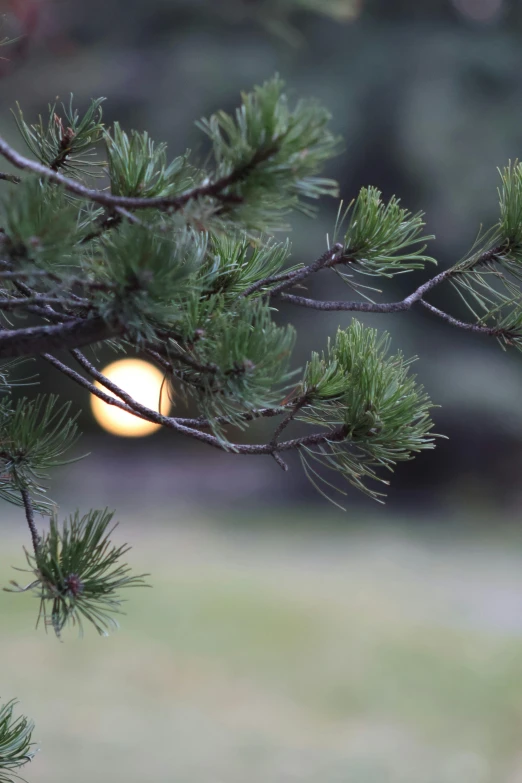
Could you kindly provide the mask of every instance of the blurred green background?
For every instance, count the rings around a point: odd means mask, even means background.
[[[394,346],[421,357],[415,369],[437,404],[436,425],[449,439],[396,471],[385,509],[351,493],[343,515],[315,495],[295,462],[284,476],[271,461],[215,454],[163,432],[139,441],[117,440],[98,431],[83,392],[42,366],[42,386],[72,397],[82,412],[83,441],[77,453],[93,452],[88,459],[57,472],[51,493],[63,509],[116,506],[121,538],[134,544],[132,560],[139,571],[149,570],[154,591],[133,592],[121,633],[109,640],[68,638],[63,645],[33,629],[35,599],[0,592],[0,696],[22,698],[24,709],[35,717],[42,752],[26,774],[34,782],[141,781],[208,783],[312,783],[522,783],[522,538],[519,533],[522,456],[522,359],[481,338],[457,332],[422,311],[364,319],[392,333]],[[91,97],[106,96],[105,120],[149,132],[176,154],[188,147],[205,155],[193,121],[219,108],[234,109],[239,92],[279,72],[295,96],[316,96],[332,111],[334,128],[345,138],[345,151],[328,173],[339,178],[346,203],[365,185],[378,185],[387,197],[396,193],[411,211],[425,210],[428,231],[437,237],[432,249],[442,269],[466,253],[479,229],[497,220],[497,169],[520,156],[522,147],[522,4],[505,0],[151,0],[0,0],[6,34],[24,36],[0,60],[0,133],[22,150],[9,109],[19,101],[28,120],[71,91],[82,108]],[[292,235],[295,259],[308,262],[320,254],[334,225],[337,203],[323,203],[316,221],[295,220]],[[351,315],[287,311],[280,314],[298,325],[297,365]],[[24,565],[20,546],[27,540],[20,512],[3,506],[0,572],[7,583],[11,565]],[[421,273],[401,277],[386,288],[390,300],[406,295],[426,277]],[[313,283],[318,298],[350,296],[327,274]],[[433,303],[467,319],[451,288],[434,292]],[[252,437],[267,437],[260,425]]]

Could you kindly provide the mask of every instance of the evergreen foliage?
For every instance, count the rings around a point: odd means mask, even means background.
[[[58,114],[56,104],[49,105],[47,122],[40,116],[37,123],[29,125],[24,119],[22,110],[17,104],[17,113],[13,112],[20,134],[31,153],[43,164],[48,166],[53,170],[63,169],[69,176],[81,177],[87,174],[95,175],[99,166],[104,165],[96,161],[96,144],[101,138],[103,130],[101,105],[104,99],[100,98],[92,101],[91,105],[82,117],[73,108],[73,98],[71,94],[68,106],[62,105],[63,117]]]
[[[68,202],[64,191],[34,178],[30,178],[18,185],[4,202],[4,215],[3,222],[4,248],[12,262],[29,273],[36,268],[58,269],[68,262],[74,253],[77,240],[77,230],[78,208]]]
[[[67,464],[68,460],[62,459],[63,454],[77,442],[78,434],[75,420],[77,416],[69,416],[71,404],[67,402],[58,408],[58,396],[52,395],[47,397],[40,395],[32,399],[23,398],[13,401],[9,398],[3,401],[0,413],[0,498],[16,505],[23,505],[21,490],[30,490],[38,496],[45,495],[46,489],[41,483],[49,479],[49,469]],[[43,513],[48,513],[50,504],[44,500],[40,500],[36,508]]]
[[[387,204],[382,203],[381,192],[376,187],[362,188],[357,198],[341,217],[336,227],[336,238],[346,220],[348,224],[343,236],[344,255],[357,265],[358,271],[368,275],[389,277],[418,269],[423,269],[426,262],[436,263],[434,259],[423,254],[427,241],[434,239],[434,236],[424,236],[423,212],[413,215],[406,209],[401,208],[398,198],[392,197]]]
[[[254,301],[239,299],[232,311],[225,308],[223,296],[215,295],[211,299],[198,301],[188,312],[188,319],[182,332],[187,337],[199,330],[197,339],[191,348],[189,355],[192,362],[177,375],[185,391],[197,400],[198,406],[216,434],[222,434],[219,417],[224,416],[232,425],[244,426],[244,414],[263,408],[277,406],[288,390],[287,385],[293,374],[288,370],[295,336],[292,326],[280,327],[273,322],[271,307],[258,299]],[[177,361],[183,366],[183,356]]]
[[[176,158],[171,163],[167,163],[167,146],[163,143],[156,145],[147,132],[141,133],[132,130],[130,137],[121,128],[118,122],[114,122],[112,134],[105,132],[108,158],[108,170],[111,186],[111,192],[116,195],[153,197],[170,196],[180,193],[191,186],[197,173],[189,162],[190,151]]]
[[[306,401],[299,418],[308,423],[342,428],[347,436],[340,442],[327,442],[317,447],[304,446],[300,454],[308,472],[312,471],[307,457],[341,474],[351,484],[376,499],[380,496],[366,484],[366,478],[388,483],[374,472],[379,467],[391,470],[396,462],[410,459],[412,453],[433,447],[433,437],[429,435],[433,425],[429,415],[431,401],[408,371],[412,360],[404,360],[401,352],[389,358],[390,338],[386,333],[379,335],[376,329],[365,328],[355,318],[347,329],[338,331],[334,344],[329,343],[327,352],[320,355],[314,352],[305,370],[302,393]],[[314,470],[313,474],[324,483],[324,479]]]
[[[263,230],[273,230],[282,226],[282,220],[293,208],[312,215],[313,211],[304,199],[317,199],[324,195],[337,195],[337,185],[334,181],[317,176],[324,164],[339,152],[339,141],[328,128],[330,113],[313,100],[300,100],[292,111],[289,105],[282,80],[276,78],[251,92],[242,94],[242,104],[233,116],[221,111],[196,124],[211,140],[216,179],[232,178],[224,194],[226,201],[236,205],[232,212],[235,218],[249,228]]]
[[[499,189],[500,217],[497,225],[479,237],[472,251],[456,268],[456,273],[452,279],[453,285],[479,324],[489,326],[497,332],[496,336],[502,347],[512,346],[522,350],[522,182],[522,165],[517,161],[500,170],[501,184]]]
[[[40,600],[38,619],[60,636],[66,627],[92,625],[101,635],[115,629],[123,588],[144,586],[144,575],[132,575],[125,561],[128,545],[113,545],[110,511],[79,511],[59,524],[57,508],[46,497],[49,470],[62,464],[79,436],[70,404],[52,396],[15,396],[13,374],[19,361],[38,355],[91,393],[139,417],[228,453],[270,456],[285,471],[284,453],[298,450],[305,472],[321,493],[331,496],[350,485],[378,500],[395,465],[434,445],[431,403],[400,351],[391,355],[389,337],[354,320],[299,370],[292,358],[295,328],[277,322],[274,315],[281,302],[316,310],[394,313],[420,305],[451,326],[498,339],[504,347],[522,348],[522,165],[514,162],[501,172],[499,222],[480,237],[466,258],[428,280],[399,302],[372,301],[364,291],[382,294],[360,282],[370,277],[385,280],[432,264],[422,213],[411,213],[394,197],[385,203],[376,187],[364,188],[346,210],[341,203],[330,243],[319,258],[303,265],[292,260],[290,243],[273,237],[296,209],[310,216],[318,197],[337,197],[338,185],[321,172],[341,146],[329,127],[329,112],[312,100],[289,101],[278,76],[243,96],[235,114],[219,112],[197,123],[211,149],[205,164],[186,152],[170,159],[166,146],[146,134],[102,126],[101,99],[93,100],[83,115],[72,106],[50,106],[48,117],[28,125],[19,109],[15,116],[20,133],[33,158],[24,157],[0,138],[0,154],[21,173],[4,173],[0,226],[0,499],[24,508],[33,549],[25,554],[32,580],[25,588],[13,583],[12,591],[30,591]],[[165,416],[143,405],[106,378],[81,349],[102,342],[118,351],[144,355],[159,366],[176,401],[175,415]],[[12,702],[0,709],[0,781],[8,781],[30,756],[31,725],[24,719],[13,720]],[[335,272],[359,295],[356,301],[319,301],[303,295],[312,276]],[[434,287],[452,283],[470,307],[473,319],[465,323],[426,301]],[[279,420],[265,443],[235,442],[231,435],[260,417]],[[49,526],[39,533],[35,514],[49,516]],[[92,175],[106,177],[102,188],[92,188]],[[282,439],[285,429],[296,426],[292,438]],[[62,360],[53,355],[60,349],[71,352]]]
[[[14,718],[15,701],[11,701],[0,706],[0,783],[15,783],[19,778],[17,771],[33,758],[34,754],[31,749],[33,745],[31,738],[34,725],[24,717]]]
[[[26,588],[20,588],[16,582],[11,582],[16,591],[33,591],[40,601],[39,622],[42,618],[46,627],[51,626],[59,638],[66,624],[77,625],[83,635],[83,620],[91,623],[101,636],[107,636],[109,631],[117,629],[118,625],[113,615],[121,613],[119,591],[125,588],[144,585],[143,576],[130,575],[130,568],[119,562],[130,549],[126,544],[118,547],[112,545],[109,538],[115,527],[109,528],[114,514],[106,509],[102,511],[91,511],[81,518],[78,511],[60,526],[55,513],[51,518],[49,530],[41,540],[35,553],[26,552],[27,561],[35,578]]]

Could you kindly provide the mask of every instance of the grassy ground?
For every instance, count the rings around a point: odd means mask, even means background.
[[[243,533],[209,529],[195,521],[189,530],[155,528],[128,536],[136,543],[132,561],[137,569],[151,571],[154,590],[133,591],[121,632],[105,641],[90,634],[82,642],[71,636],[62,644],[32,627],[37,603],[31,596],[1,593],[0,695],[5,699],[16,695],[36,721],[41,752],[25,774],[33,783],[108,783],[114,781],[171,783],[520,783],[522,779],[522,549],[519,543],[435,536],[391,529],[362,533]],[[0,554],[2,583],[10,579],[9,564],[22,564],[13,540]]]

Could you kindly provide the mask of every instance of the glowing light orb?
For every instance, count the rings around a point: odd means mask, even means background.
[[[163,373],[157,368],[145,361],[137,359],[123,359],[110,364],[102,371],[105,376],[130,395],[137,401],[156,411],[160,410],[163,415],[169,415],[171,406]],[[141,437],[149,435],[159,429],[161,425],[139,418],[105,402],[94,395],[91,395],[91,406],[94,417],[101,427],[112,434],[123,437]],[[117,397],[96,381],[95,385],[109,396]],[[159,406],[161,393],[161,408]]]

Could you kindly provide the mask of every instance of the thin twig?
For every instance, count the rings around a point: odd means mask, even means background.
[[[301,281],[307,277],[341,260],[343,250],[343,246],[338,243],[334,247],[329,249],[313,263],[292,273],[287,280],[280,283],[267,293],[271,296],[275,296],[281,291]]]
[[[66,365],[51,354],[42,354],[42,358],[54,366],[54,367],[80,385],[87,389],[92,394],[96,396],[108,404],[118,408],[138,417],[146,419],[147,417],[135,411],[121,400],[105,392],[86,379],[67,365]]]
[[[33,549],[36,557],[38,558],[40,542],[40,537],[37,531],[34,519],[34,511],[29,492],[25,487],[20,490],[24,506],[27,523],[31,534]]]
[[[410,309],[415,300],[409,303],[405,300],[388,303],[377,303],[358,301],[323,301],[290,294],[283,293],[278,296],[283,301],[299,306],[311,309],[326,311],[341,311],[360,312],[383,313],[401,312]]]
[[[121,409],[128,413],[150,421],[149,415],[136,410],[121,399],[105,392],[68,366],[50,354],[43,354],[42,357],[60,371],[82,387],[108,404]],[[266,408],[244,414],[243,421],[250,421],[261,418],[275,417],[285,412],[285,408]],[[208,428],[212,424],[208,419],[199,418],[171,417],[178,423],[190,428]],[[226,425],[232,423],[224,415],[215,418],[215,423]],[[118,393],[123,391],[116,386]]]
[[[454,267],[450,267],[424,283],[402,300],[388,303],[379,303],[355,301],[322,301],[286,293],[274,293],[282,300],[298,306],[325,311],[343,311],[377,313],[390,313],[407,311],[416,303],[421,301],[425,295],[437,286],[460,273],[462,271]],[[476,264],[488,261],[498,253],[498,248],[487,252],[478,258]],[[453,318],[453,325],[457,325],[457,321]]]
[[[118,335],[122,330],[122,326],[110,326],[100,316],[87,319],[76,319],[53,325],[36,326],[22,329],[8,330],[0,330],[0,358],[6,358],[36,355],[58,349],[70,349],[104,341]]]
[[[294,403],[292,408],[281,422],[279,423],[274,432],[272,443],[276,444],[280,435],[291,422],[297,414],[308,402],[308,395],[303,395]]]
[[[275,453],[297,449],[303,446],[315,445],[326,442],[339,442],[346,439],[347,433],[344,427],[312,434],[284,442],[261,444],[241,444],[224,442],[216,437],[187,426],[185,421],[166,416],[137,402],[130,395],[100,373],[96,369],[79,351],[74,351],[75,357],[84,368],[103,385],[119,397],[127,405],[124,407],[114,402],[114,397],[109,403],[133,413],[138,413],[141,417],[196,439],[222,451],[235,454],[262,455],[271,455]],[[46,354],[44,358],[81,385],[88,388],[89,382],[52,356]]]
[[[453,317],[421,299],[419,303],[435,315],[441,318],[448,323],[461,329],[475,333],[493,336],[499,337],[506,332],[503,330],[498,327],[489,327],[478,324],[472,324],[461,321]]]
[[[80,183],[53,170],[42,164],[24,157],[13,149],[4,139],[0,137],[0,153],[18,169],[30,171],[41,176],[50,181],[61,185],[67,190],[83,198],[110,208],[121,207],[127,209],[144,209],[155,208],[172,211],[179,211],[191,201],[204,197],[213,197],[219,199],[225,190],[245,178],[253,169],[273,156],[278,149],[275,145],[262,150],[258,150],[250,161],[227,175],[216,180],[188,190],[178,196],[166,197],[153,197],[147,198],[118,196],[105,191],[88,188]],[[227,197],[223,194],[223,200],[227,202]]]
[[[300,409],[306,405],[308,399],[308,395],[302,395],[294,404],[292,408],[284,418],[277,426],[272,437],[271,444],[274,448],[272,455],[276,462],[284,471],[288,471],[288,466],[277,453],[275,449],[280,435],[291,422]]]
[[[243,298],[247,297],[258,290],[267,286],[275,282],[279,282],[279,285],[267,291],[267,295],[274,296],[286,288],[294,285],[309,276],[323,269],[344,261],[342,256],[343,246],[338,243],[326,251],[313,263],[285,273],[268,277],[253,284],[240,294],[239,298]]]
[[[23,298],[0,298],[0,310],[11,310],[23,308],[26,309],[28,305],[39,305],[50,304],[59,305],[67,307],[92,307],[92,303],[84,299],[67,300],[59,297],[55,297],[37,294],[38,295],[30,296]]]
[[[242,421],[247,422],[256,420],[260,418],[270,418],[279,416],[283,414],[288,410],[288,406],[282,406],[277,408],[263,408],[248,412],[241,415]],[[207,428],[211,426],[211,422],[207,419],[203,418],[178,418],[178,420],[183,422],[186,426]],[[224,425],[233,424],[226,416],[219,416],[214,419],[215,423]]]
[[[0,174],[0,180],[5,181],[7,181],[14,184],[20,184],[21,180],[22,179],[18,176],[13,174],[1,173]]]
[[[276,451],[274,451],[271,455],[274,460],[284,472],[287,472],[289,469],[288,465]]]

